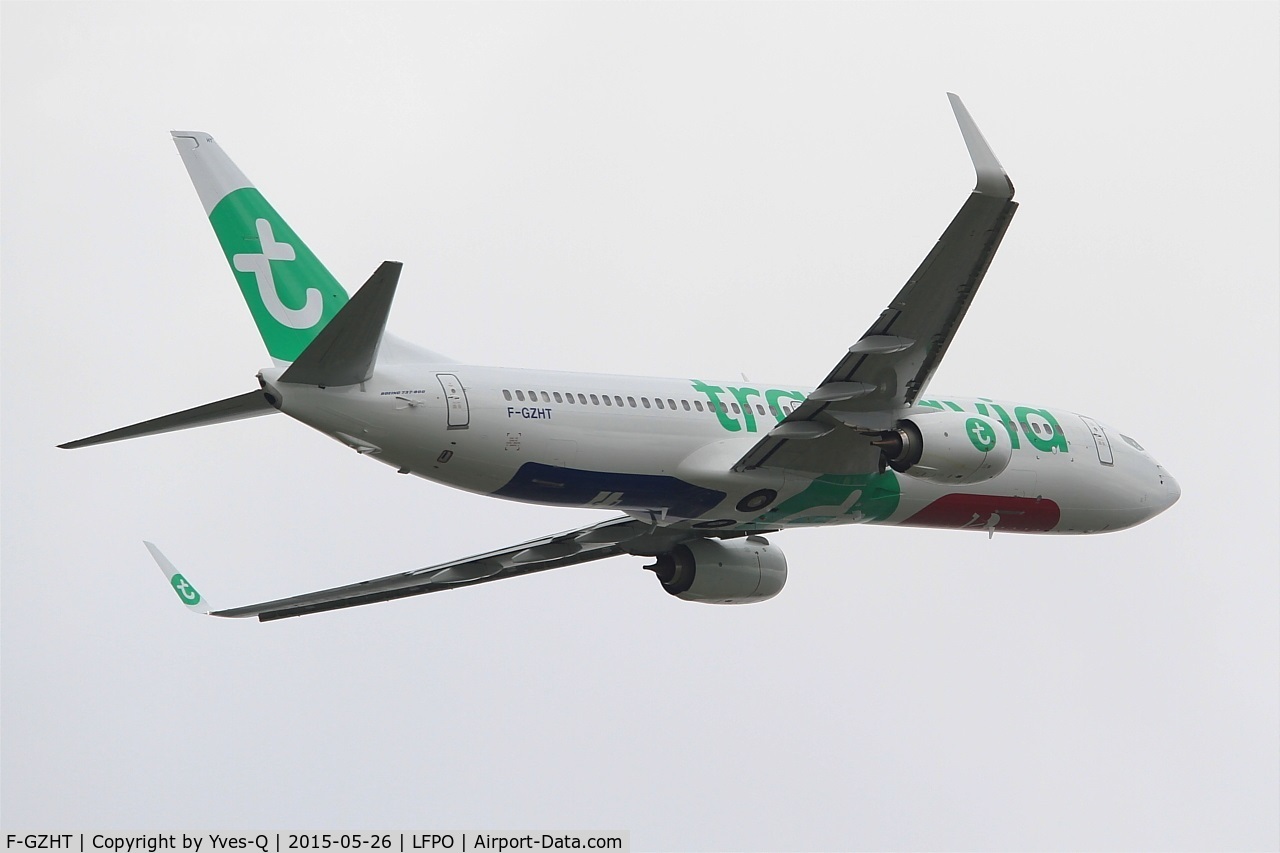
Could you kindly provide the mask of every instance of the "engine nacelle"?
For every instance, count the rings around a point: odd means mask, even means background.
[[[1012,459],[1012,446],[1002,425],[989,417],[964,412],[936,411],[899,421],[893,430],[885,433],[875,444],[881,447],[887,463],[893,470],[915,478],[945,485],[965,485],[989,480],[1004,471]]]
[[[645,567],[655,572],[667,592],[684,600],[718,604],[743,604],[764,601],[778,594],[784,586],[788,574],[784,553],[761,536],[750,536],[745,538],[725,541],[701,539],[679,545],[670,552],[658,555],[655,565]]]

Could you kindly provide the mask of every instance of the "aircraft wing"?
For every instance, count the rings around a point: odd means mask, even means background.
[[[624,549],[622,544],[647,536],[658,537],[665,541],[672,535],[687,537],[626,516],[622,516],[575,530],[531,540],[511,547],[441,564],[343,586],[231,609],[212,610],[191,584],[153,544],[146,545],[185,605],[195,612],[224,617],[256,617],[262,622],[357,606],[463,587],[606,558],[635,551]]]
[[[914,404],[930,380],[967,311],[1015,211],[1014,187],[959,98],[948,95],[977,173],[976,187],[926,258],[870,328],[852,345],[813,393],[733,466],[738,471],[768,467],[827,473],[870,473],[878,469],[881,454],[865,432],[890,429],[902,410]]]

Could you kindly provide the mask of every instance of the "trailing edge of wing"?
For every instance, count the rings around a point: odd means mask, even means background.
[[[651,525],[623,516],[574,530],[532,540],[507,548],[436,565],[338,587],[240,607],[214,611],[209,615],[235,618],[256,617],[262,622],[375,603],[473,585],[602,559],[626,553],[622,543],[650,534]]]
[[[266,399],[262,391],[254,391],[95,435],[58,445],[61,449],[73,449],[138,437],[163,433],[268,414],[277,411]]]
[[[747,531],[713,532],[666,528],[625,515],[580,528],[524,542],[510,547],[441,564],[328,589],[234,608],[212,611],[196,591],[153,544],[145,543],[185,605],[193,611],[221,617],[238,618],[256,617],[260,621],[270,621],[393,600],[484,583],[603,559],[624,554],[649,555],[666,552],[680,542],[704,538],[736,538],[749,535]]]
[[[402,266],[399,262],[385,261],[315,337],[280,377],[281,382],[326,386],[354,385],[365,381],[372,375]]]

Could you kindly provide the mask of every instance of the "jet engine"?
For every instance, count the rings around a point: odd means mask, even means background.
[[[991,479],[1006,469],[1011,459],[1012,447],[1003,426],[989,417],[964,412],[936,411],[899,421],[892,430],[884,432],[873,444],[881,448],[885,463],[895,471],[919,479],[945,485],[959,485],[976,483]]]
[[[743,604],[764,601],[778,594],[784,586],[788,574],[784,553],[761,536],[750,536],[745,538],[725,541],[704,539],[690,541],[656,557],[657,562],[645,568],[655,572],[665,590],[670,594],[688,601],[718,604]]]

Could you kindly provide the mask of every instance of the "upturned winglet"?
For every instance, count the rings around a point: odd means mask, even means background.
[[[977,175],[977,182],[974,192],[984,195],[999,198],[1012,199],[1014,195],[1014,186],[979,129],[959,97],[953,93],[947,93]]]
[[[201,614],[208,614],[211,608],[209,604],[154,544],[148,541],[143,542],[163,572],[180,599],[190,612]]]

